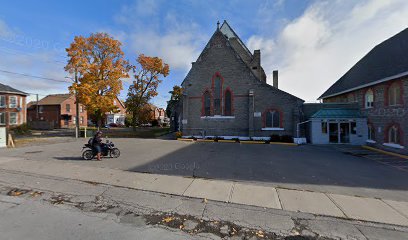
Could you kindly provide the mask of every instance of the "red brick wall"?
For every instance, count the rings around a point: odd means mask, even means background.
[[[0,93],[1,96],[5,96],[6,103],[6,107],[4,108],[0,108],[0,112],[5,113],[6,113],[5,117],[6,127],[10,127],[9,122],[9,112],[13,112],[17,113],[17,122],[16,126],[21,124],[26,123],[26,118],[27,114],[26,109],[26,96],[6,93]],[[17,99],[17,107],[15,108],[9,108],[9,97],[14,95]],[[22,110],[19,111],[18,108]]]
[[[354,94],[355,100],[359,104],[361,111],[367,115],[369,124],[373,126],[375,130],[375,140],[379,146],[388,141],[388,135],[387,130],[393,125],[398,125],[400,132],[400,145],[402,145],[406,148],[401,152],[408,152],[408,78],[389,81],[380,84],[356,90],[352,92],[324,99],[323,102],[346,102],[350,93]],[[390,106],[387,100],[388,96],[387,92],[390,85],[395,83],[399,85],[401,89],[400,104],[394,106]],[[374,102],[372,108],[365,108],[365,94],[369,88],[374,92]]]
[[[43,110],[39,112],[39,119],[37,119],[37,110],[34,104],[28,111],[28,121],[45,121],[49,122],[53,124],[55,128],[71,128],[75,127],[75,122],[74,118],[76,117],[76,108],[75,99],[73,96],[63,102],[59,105],[39,105],[39,109]],[[85,107],[80,104],[80,108],[79,111],[81,111],[81,105],[83,110],[83,111],[79,113],[80,120],[83,119],[83,122],[80,121],[80,126],[87,126],[87,113]],[[71,116],[67,122],[63,119],[63,115]],[[67,104],[71,106],[68,112],[67,108]]]

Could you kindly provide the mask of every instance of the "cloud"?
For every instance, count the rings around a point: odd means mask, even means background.
[[[279,68],[279,87],[308,101],[314,101],[330,86],[376,45],[408,27],[408,3],[404,0],[379,0],[351,2],[339,1],[318,1],[309,6],[301,16],[287,23],[276,36],[268,35],[267,32],[251,36],[247,42],[249,49],[261,49],[263,66],[268,74],[268,82],[272,82],[271,71]]]
[[[121,33],[122,37],[126,39],[126,44],[135,57],[141,53],[152,56],[158,56],[171,66],[171,70],[180,70],[186,73],[191,66],[191,62],[196,59],[209,37],[202,33],[200,26],[191,19],[182,16],[174,10],[170,10],[160,9],[161,5],[161,1],[148,0],[150,1],[137,1],[133,4],[129,6],[124,6],[119,14],[114,17],[117,23],[127,26],[127,31]]]

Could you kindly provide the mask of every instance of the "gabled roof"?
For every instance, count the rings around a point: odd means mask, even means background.
[[[229,47],[237,56],[248,69],[253,73],[248,61],[244,59],[248,57],[252,60],[253,56],[248,49],[243,43],[238,36],[232,29],[225,20],[223,24],[218,30],[218,27],[206,45],[207,47],[214,37],[222,35],[225,40],[230,43]],[[262,85],[267,87],[271,89],[288,95],[300,101],[304,102],[304,100],[291,94],[270,85],[263,81],[258,77],[254,73],[253,75]],[[237,39],[241,47],[237,49],[236,45],[232,44],[231,39]],[[185,81],[189,76],[191,71],[194,68],[190,68],[190,69],[186,76],[180,85],[183,85]],[[206,50],[206,46],[198,58],[199,60]],[[242,53],[245,52],[245,55]],[[262,71],[263,69],[261,65]]]
[[[236,38],[239,44],[243,50],[243,51],[238,51],[237,50],[239,49],[235,49],[236,51],[242,54],[242,52],[244,51],[246,55],[252,59],[253,56],[252,55],[250,51],[246,46],[235,32],[227,22],[225,19],[222,25],[221,24],[220,31],[228,38],[226,39],[231,39]],[[244,58],[246,57],[242,56],[240,57]]]
[[[375,47],[338,80],[325,92],[318,98],[320,99],[334,96],[387,81],[406,76],[408,76],[408,27],[406,29],[381,43]]]
[[[45,97],[38,102],[38,105],[59,105],[63,103],[63,102],[73,96],[69,94],[53,94]],[[36,105],[35,101],[33,104],[34,105]]]
[[[314,114],[313,114],[311,118],[315,118],[332,119],[337,118],[335,119],[344,118],[360,118],[364,117],[358,109],[350,109],[338,108],[336,109],[322,109],[317,112]]]
[[[1,84],[0,82],[0,93],[9,93],[21,95],[27,96],[28,94],[26,93],[11,87],[7,85]]]

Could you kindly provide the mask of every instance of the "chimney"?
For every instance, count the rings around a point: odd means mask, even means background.
[[[254,50],[253,59],[253,66],[255,66],[259,68],[261,65],[261,55],[260,50]]]
[[[278,70],[274,70],[273,73],[273,87],[278,88]]]

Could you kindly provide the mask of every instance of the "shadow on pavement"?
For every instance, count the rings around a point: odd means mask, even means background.
[[[352,155],[338,150],[331,146],[306,145],[297,147],[262,144],[208,143],[193,143],[182,149],[171,152],[164,156],[151,161],[149,163],[128,169],[130,171],[206,178],[226,180],[236,180],[279,183],[300,185],[311,184],[317,187],[321,185],[392,190],[408,190],[408,173],[391,167],[380,164],[370,159]]]

